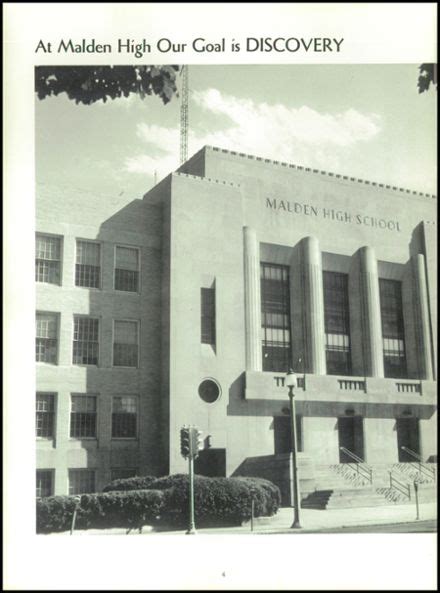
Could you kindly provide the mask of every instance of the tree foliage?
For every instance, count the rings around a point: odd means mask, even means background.
[[[35,70],[35,91],[40,99],[65,92],[70,100],[87,105],[100,100],[105,101],[121,97],[128,97],[132,92],[144,99],[146,95],[158,95],[164,104],[168,103],[177,92],[176,77],[179,67],[175,65],[157,66],[137,66],[82,66],[78,67],[64,66],[38,66]]]
[[[420,72],[418,80],[418,85],[419,93],[426,91],[430,88],[431,82],[436,89],[437,87],[437,68],[436,64],[431,64],[422,64],[419,68]]]

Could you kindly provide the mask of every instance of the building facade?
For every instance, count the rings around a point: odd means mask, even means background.
[[[180,453],[180,427],[195,424],[204,434],[204,449],[197,460],[196,471],[208,475],[234,475],[252,458],[282,455],[291,449],[285,373],[292,367],[300,377],[295,392],[299,454],[313,465],[344,463],[350,453],[371,464],[411,460],[414,453],[426,461],[436,456],[436,198],[430,195],[206,146],[139,200],[126,201],[113,197],[40,187],[37,205],[37,495],[62,494],[98,490],[115,477],[187,471]]]

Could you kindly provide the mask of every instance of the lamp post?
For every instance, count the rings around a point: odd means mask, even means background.
[[[290,528],[300,528],[300,501],[299,484],[297,462],[297,448],[296,425],[296,420],[294,396],[294,389],[297,385],[297,378],[293,370],[291,368],[286,376],[286,380],[285,383],[289,390],[288,394],[290,402],[291,434],[291,449],[292,457],[291,461],[292,467],[292,482],[294,513],[294,520]]]

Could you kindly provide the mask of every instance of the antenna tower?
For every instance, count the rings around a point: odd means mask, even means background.
[[[182,81],[181,92],[180,115],[180,164],[184,163],[188,157],[188,66],[184,65],[181,71]]]

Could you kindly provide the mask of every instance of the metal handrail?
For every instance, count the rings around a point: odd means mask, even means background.
[[[435,469],[428,466],[428,465],[424,464],[421,456],[407,447],[405,446],[401,446],[401,449],[405,451],[410,454],[410,455],[416,459],[419,465],[419,470],[421,474],[423,472],[421,471],[429,472],[430,475],[435,478],[436,474]]]
[[[350,466],[354,466],[357,473],[359,474],[363,472],[364,477],[367,477],[371,485],[374,482],[372,477],[373,471],[371,467],[366,464],[364,460],[346,448],[341,445],[340,450],[356,461],[356,463],[349,463]]]
[[[390,479],[390,489],[392,490],[393,488],[404,494],[408,497],[409,501],[411,498],[411,492],[410,485],[402,482],[393,476],[392,471],[389,471]]]

